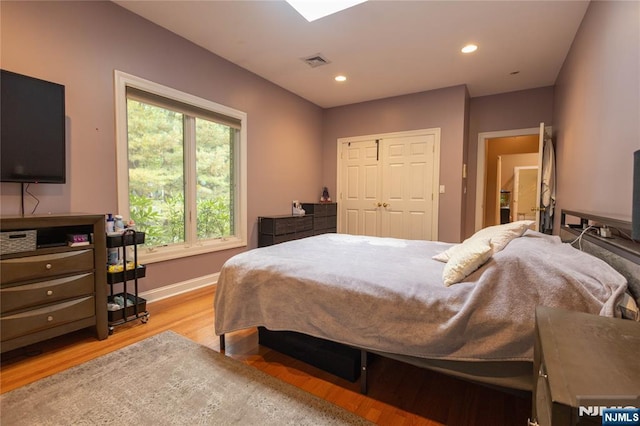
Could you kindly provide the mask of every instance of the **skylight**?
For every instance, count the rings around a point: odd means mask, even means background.
[[[310,22],[341,11],[366,1],[367,0],[286,0],[290,5],[308,21]]]

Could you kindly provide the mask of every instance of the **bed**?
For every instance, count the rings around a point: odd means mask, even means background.
[[[621,316],[618,307],[628,290],[626,278],[603,261],[562,242],[560,238],[528,230],[530,223],[517,223],[484,229],[461,244],[335,234],[325,234],[247,251],[228,260],[221,270],[215,297],[215,329],[224,347],[224,334],[253,327],[291,331],[345,345],[362,350],[363,372],[366,372],[366,353],[373,353],[482,383],[517,390],[531,390],[535,306],[544,305],[608,316]],[[366,392],[366,376],[361,379],[362,390]]]

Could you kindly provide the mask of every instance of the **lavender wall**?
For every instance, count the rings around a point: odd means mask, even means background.
[[[248,114],[248,214],[250,247],[256,246],[256,219],[258,215],[288,213],[291,199],[315,200],[322,185],[322,109],[110,2],[1,2],[1,68],[66,85],[68,181],[66,185],[32,185],[30,190],[41,200],[36,213],[86,212],[103,214],[117,210],[115,148],[113,73],[116,69],[244,111]],[[241,249],[149,265],[141,290],[147,290],[217,272],[225,260]],[[1,184],[1,211],[3,215],[19,213],[19,184]],[[27,197],[25,210],[30,211],[35,203]]]
[[[439,240],[446,241],[459,242],[461,237],[462,207],[462,165],[465,124],[465,108],[468,97],[465,85],[454,87],[326,109],[324,113],[323,134],[323,181],[333,195],[337,186],[337,139],[339,138],[431,128],[441,128],[440,155],[440,184],[445,185],[446,193],[440,195],[439,210]]]
[[[68,184],[31,186],[31,191],[41,200],[37,213],[80,212],[97,213],[116,212],[116,190],[113,72],[114,68],[248,112],[248,214],[250,247],[256,246],[256,216],[288,213],[290,199],[316,200],[323,185],[335,195],[337,138],[436,127],[442,128],[440,181],[448,191],[440,197],[439,238],[445,241],[459,241],[473,232],[474,220],[477,137],[482,132],[537,127],[540,121],[554,125],[558,165],[558,206],[629,216],[631,209],[631,153],[640,148],[640,45],[640,2],[592,2],[555,86],[469,99],[465,85],[324,110],[109,2],[1,2],[0,57],[2,68],[63,84],[67,87]],[[242,250],[236,250],[150,265],[142,290],[154,288],[216,272],[227,258]],[[1,184],[1,214],[16,214],[19,210],[19,187],[14,184]],[[462,179],[462,163],[468,163],[468,179]],[[35,204],[27,197],[27,211]]]
[[[470,100],[469,136],[467,156],[468,170],[466,201],[468,207],[465,216],[465,237],[473,234],[475,227],[476,182],[477,164],[478,133],[529,128],[537,128],[542,121],[547,125],[553,125],[553,117],[554,87],[549,87],[540,88],[474,98]]]
[[[588,211],[630,219],[632,199],[632,153],[640,148],[640,1],[624,2],[620,1],[604,2],[597,1],[590,4],[556,83],[554,120],[556,139],[558,185],[557,190],[558,208]]]

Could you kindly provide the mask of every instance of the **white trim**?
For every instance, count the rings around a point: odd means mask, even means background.
[[[219,277],[219,273],[216,273],[165,286],[140,293],[140,297],[144,298],[149,303],[150,303],[171,297],[191,291],[209,286],[213,286],[216,285]],[[213,300],[210,301],[213,305]]]
[[[340,209],[342,208],[342,203],[338,202],[342,199],[342,145],[351,142],[358,142],[379,139],[429,135],[435,135],[434,152],[434,177],[432,190],[434,195],[432,203],[432,213],[433,213],[431,226],[432,238],[434,241],[438,241],[439,217],[439,198],[440,157],[441,128],[430,128],[426,129],[408,131],[377,134],[338,138],[337,141],[337,189],[336,199],[338,203],[337,228],[338,232],[342,229],[341,224],[342,213]]]
[[[247,246],[248,233],[247,224],[247,114],[241,111],[138,77],[123,72],[118,70],[114,70],[114,83],[116,135],[117,195],[118,199],[117,212],[129,212],[128,183],[127,120],[127,109],[126,86],[131,87],[219,113],[239,120],[241,124],[235,158],[236,163],[234,168],[237,172],[235,179],[236,184],[235,209],[238,213],[234,224],[235,236],[194,245],[180,244],[154,249],[141,249],[139,254],[141,262],[150,263],[216,251]]]
[[[486,166],[486,144],[488,139],[506,137],[511,137],[538,134],[539,128],[526,128],[524,129],[505,130],[501,131],[483,132],[478,134],[477,158],[476,191],[475,222],[475,231],[479,230],[483,227],[484,205]]]
[[[436,138],[434,149],[434,161],[433,168],[434,166],[433,176],[434,176],[432,192],[433,196],[432,205],[433,213],[432,228],[432,241],[439,241],[439,210],[440,188],[440,183],[439,179],[440,175],[440,152],[441,128],[428,129],[435,134]]]

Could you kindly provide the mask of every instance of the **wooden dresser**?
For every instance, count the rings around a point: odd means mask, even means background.
[[[302,203],[302,207],[306,213],[313,216],[313,234],[316,235],[327,233],[333,233],[337,232],[337,203]]]
[[[259,234],[258,241],[258,246],[263,247],[288,241],[326,233],[336,232],[337,216],[337,203],[302,203],[302,206],[305,211],[305,215],[299,215],[262,216],[258,218],[259,223],[258,230]]]
[[[106,277],[105,219],[103,215],[68,214],[24,217],[0,217],[0,229],[2,240],[0,255],[0,350],[4,352],[84,328],[93,327],[99,340],[105,339],[108,335],[106,301],[107,290]],[[91,235],[91,241],[88,245],[68,246],[68,236],[76,234]]]
[[[259,222],[258,227],[259,234],[258,241],[258,246],[263,247],[284,242],[307,237],[313,235],[313,217],[309,215],[298,216],[290,215],[282,216],[266,216],[257,218]]]

